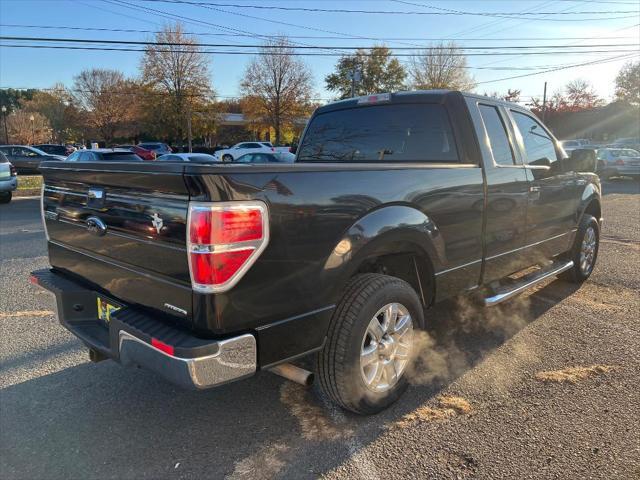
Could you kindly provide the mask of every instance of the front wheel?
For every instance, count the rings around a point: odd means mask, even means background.
[[[227,154],[225,154],[224,156],[223,154],[222,160],[225,162],[233,162],[233,157],[231,155]]]
[[[422,307],[419,297],[409,284],[398,278],[376,274],[362,274],[354,277],[345,289],[345,293],[334,312],[325,346],[318,356],[318,367],[321,387],[341,407],[359,414],[372,414],[381,411],[397,400],[407,388],[406,369],[410,362],[414,340],[414,328],[422,326]]]
[[[3,204],[8,203],[11,201],[12,197],[12,192],[10,191],[8,192],[4,192],[0,193],[0,204]]]
[[[591,274],[596,263],[599,247],[600,226],[595,217],[584,213],[578,228],[572,249],[568,253],[568,258],[574,261],[574,266],[559,276],[562,278],[575,283],[581,283],[587,280]]]

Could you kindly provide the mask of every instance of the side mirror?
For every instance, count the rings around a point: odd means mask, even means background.
[[[595,172],[597,167],[596,152],[592,149],[577,149],[571,151],[569,158],[565,160],[566,170],[578,172]]]

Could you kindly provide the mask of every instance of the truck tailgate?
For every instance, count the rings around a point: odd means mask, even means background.
[[[186,224],[189,196],[183,177],[183,167],[177,164],[139,163],[119,164],[102,162],[60,166],[49,163],[43,166],[43,221],[47,231],[50,262],[53,267],[88,283],[114,300],[154,309],[172,316],[180,323],[191,324],[192,298],[186,249]]]

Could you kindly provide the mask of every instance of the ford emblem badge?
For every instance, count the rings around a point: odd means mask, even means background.
[[[99,218],[94,216],[90,216],[92,217],[87,218],[86,223],[88,231],[92,234],[98,236],[103,236],[106,234],[107,228],[106,224]]]

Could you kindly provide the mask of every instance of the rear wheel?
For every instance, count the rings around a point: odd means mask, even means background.
[[[12,192],[10,191],[8,192],[1,192],[0,195],[0,204],[8,203],[11,201],[12,197]]]
[[[222,160],[225,162],[231,162],[233,161],[233,157],[231,155],[227,154],[226,154],[224,156],[223,154]]]
[[[568,258],[574,261],[574,266],[559,276],[562,278],[575,283],[581,283],[587,280],[591,274],[596,263],[599,247],[599,239],[600,229],[597,220],[592,216],[588,214],[584,214],[578,228],[572,249],[568,253]]]
[[[422,325],[422,305],[416,293],[409,284],[397,278],[378,274],[363,274],[353,278],[347,287],[344,296],[338,305],[332,319],[326,344],[318,357],[318,369],[322,389],[341,407],[359,414],[371,414],[379,412],[397,400],[407,388],[406,369],[411,359],[414,336],[414,329]]]

